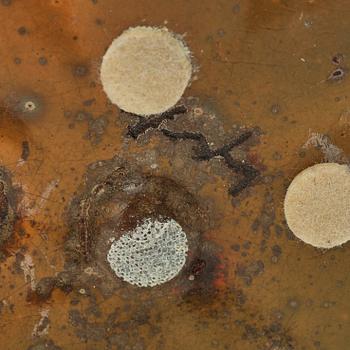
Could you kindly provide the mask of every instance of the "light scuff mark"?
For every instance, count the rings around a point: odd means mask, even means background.
[[[22,260],[20,265],[22,269],[24,274],[25,282],[30,283],[30,286],[32,290],[35,290],[36,285],[35,272],[35,265],[31,256],[32,255],[26,254],[24,254],[24,259]]]
[[[41,317],[39,321],[35,324],[32,333],[32,337],[41,337],[48,334],[50,325],[49,316],[49,308],[45,308],[40,311],[40,315]]]

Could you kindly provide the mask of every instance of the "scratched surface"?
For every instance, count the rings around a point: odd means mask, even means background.
[[[303,147],[312,132],[327,134],[334,144],[349,154],[350,121],[348,68],[350,64],[350,3],[345,0],[328,1],[244,0],[176,0],[172,1],[116,0],[0,0],[0,217],[1,262],[0,267],[0,346],[1,350],[76,349],[140,349],[347,350],[350,342],[350,278],[350,244],[327,251],[318,250],[295,239],[287,227],[283,215],[283,198],[288,184],[299,171],[322,160],[322,153],[316,149]],[[128,27],[143,24],[167,27],[177,33],[184,34],[199,70],[179,105],[178,114],[158,117],[148,124],[119,110],[108,102],[99,80],[99,68],[103,54],[113,39]],[[157,214],[172,216],[187,230],[191,253],[183,270],[174,280],[153,289],[136,288],[116,279],[108,268],[104,255],[105,243],[112,231],[122,232],[135,224],[135,219]],[[142,196],[122,191],[131,184],[140,184]],[[96,189],[101,189],[109,196],[99,198]]]

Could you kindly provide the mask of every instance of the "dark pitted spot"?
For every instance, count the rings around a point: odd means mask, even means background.
[[[226,34],[225,29],[224,31],[221,27],[217,32],[217,35],[220,37],[226,36],[224,35]]]
[[[75,116],[75,120],[79,122],[82,121],[88,121],[92,119],[93,119],[93,118],[92,114],[84,111],[78,111]]]
[[[249,241],[245,241],[242,246],[243,246],[244,249],[249,250],[251,246],[251,242]]]
[[[306,154],[306,151],[304,150],[300,150],[298,153],[299,157],[301,158],[305,158]]]
[[[22,153],[21,158],[25,161],[29,158],[30,150],[28,141],[23,141],[22,144]]]
[[[83,105],[88,107],[92,105],[96,100],[97,99],[94,98],[86,100],[83,102]]]
[[[19,27],[17,30],[18,34],[22,35],[22,36],[27,34],[28,32],[27,28],[23,26]]]
[[[5,189],[5,184],[2,182],[0,182],[0,216],[1,220],[5,220],[8,213],[8,200],[6,196]]]
[[[345,75],[345,72],[343,68],[339,67],[332,72],[328,78],[328,80],[333,81],[338,81],[343,79]]]
[[[86,135],[86,136],[91,142],[91,143],[95,145],[100,143],[102,141],[102,137],[104,134],[109,122],[107,117],[103,115],[101,115],[101,116],[97,118],[93,118],[88,121],[88,131]]]
[[[40,65],[46,65],[48,63],[48,59],[47,61],[46,57],[42,56],[43,57],[40,57],[38,61]]]
[[[233,244],[232,246],[231,244],[231,249],[237,252],[240,251],[240,245],[238,244]]]
[[[56,279],[52,277],[43,277],[37,284],[35,288],[35,292],[37,297],[41,300],[45,300],[49,299],[55,287],[56,283]]]
[[[244,281],[247,286],[251,285],[253,278],[263,273],[265,268],[264,263],[260,260],[252,262],[251,263],[247,265],[243,264],[238,264],[235,272],[237,276],[238,276]]]
[[[21,64],[22,61],[21,58],[17,57],[14,58],[14,63],[18,65]]]
[[[202,259],[196,259],[192,264],[191,269],[191,273],[193,276],[197,276],[201,275],[204,270],[206,266],[206,261]]]
[[[1,4],[4,6],[10,6],[12,4],[12,0],[1,0]]]
[[[240,13],[240,4],[238,3],[234,5],[233,5],[232,9],[233,13],[237,14]]]
[[[278,257],[282,254],[282,250],[280,246],[278,245],[274,245],[272,248],[273,255],[277,257]]]
[[[336,54],[334,57],[333,55],[332,62],[335,65],[339,65],[343,62],[344,58],[344,55],[340,53]]]
[[[84,65],[78,65],[73,68],[73,75],[77,77],[82,77],[86,76],[89,72],[89,69]]]
[[[9,241],[13,235],[14,225],[16,217],[15,211],[16,201],[16,197],[17,195],[13,189],[11,180],[10,175],[8,171],[1,167],[0,168],[0,246],[1,246]]]

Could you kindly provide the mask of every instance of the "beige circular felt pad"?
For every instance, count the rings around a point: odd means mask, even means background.
[[[296,236],[303,241],[316,247],[323,248],[330,248],[341,245],[350,239],[350,169],[348,165],[341,165],[337,163],[322,163],[310,167],[301,172],[294,178],[287,191],[284,203],[284,209],[287,222],[289,227]]]
[[[162,113],[174,106],[180,99],[191,78],[192,69],[189,51],[183,42],[165,28],[140,27],[129,28],[113,41],[103,58],[101,69],[101,79],[104,90],[111,101],[125,111],[143,116]]]

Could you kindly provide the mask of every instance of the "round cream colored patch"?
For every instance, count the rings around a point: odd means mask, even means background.
[[[337,163],[322,163],[310,167],[301,172],[294,178],[287,191],[284,203],[284,209],[287,222],[289,227],[296,236],[303,241],[316,247],[323,248],[331,248],[342,244],[350,240],[350,169],[348,165],[341,165]]]
[[[107,260],[115,274],[120,278],[131,284],[141,287],[153,287],[164,283],[175,277],[182,269],[186,261],[188,247],[186,234],[175,220],[171,219],[163,221],[147,219],[131,231],[126,233],[112,243],[107,256]]]
[[[129,28],[113,41],[103,58],[101,69],[101,80],[105,91],[110,100],[120,108],[125,111],[139,115],[149,115],[162,113],[174,106],[180,99],[191,78],[192,69],[189,51],[182,41],[177,38],[165,28],[141,27]]]

